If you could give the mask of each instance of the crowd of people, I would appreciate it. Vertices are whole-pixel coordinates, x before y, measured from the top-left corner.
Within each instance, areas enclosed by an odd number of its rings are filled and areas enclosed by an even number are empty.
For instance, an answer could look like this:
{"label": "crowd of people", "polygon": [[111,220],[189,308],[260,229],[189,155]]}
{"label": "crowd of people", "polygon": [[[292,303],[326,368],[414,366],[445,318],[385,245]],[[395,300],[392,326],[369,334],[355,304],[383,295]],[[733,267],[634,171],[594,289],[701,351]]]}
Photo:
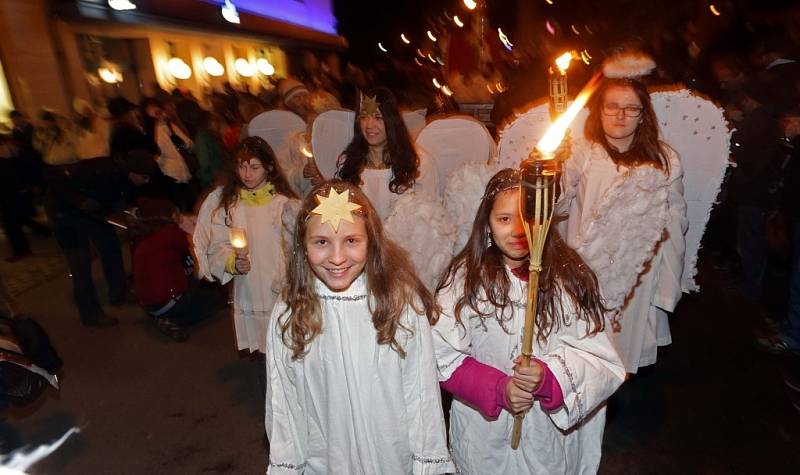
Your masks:
{"label": "crowd of people", "polygon": [[[111,98],[101,112],[84,100],[74,101],[74,120],[43,110],[35,127],[19,112],[12,113],[13,135],[4,140],[2,215],[13,263],[32,254],[23,227],[55,237],[68,262],[75,301],[83,325],[102,329],[118,323],[102,306],[92,276],[92,248],[100,258],[111,305],[138,304],[161,332],[178,342],[187,340],[190,327],[227,304],[218,284],[228,286],[237,349],[256,355],[270,448],[268,473],[592,473],[599,469],[606,401],[632,374],[656,362],[657,347],[670,342],[668,316],[681,298],[688,222],[681,159],[663,140],[644,77],[656,66],[647,61],[634,71],[607,66],[589,106],[583,137],[557,151],[564,167],[554,223],[544,247],[531,366],[520,361],[529,279],[529,248],[520,212],[520,172],[479,162],[474,173],[491,176],[478,191],[466,244],[451,254],[445,270],[431,283],[422,278],[421,249],[443,239],[421,214],[403,223],[431,229],[420,244],[392,229],[401,205],[427,210],[448,206],[434,158],[416,145],[401,116],[404,95],[383,87],[366,87],[363,76],[350,84],[285,78],[263,96],[232,89],[198,100],[183,91],[160,92],[135,104],[124,98]],[[798,201],[800,133],[800,63],[788,58],[782,44],[766,41],[751,65],[725,55],[712,62],[720,101],[736,130],[731,140],[733,169],[711,223],[709,245],[719,256],[738,255],[745,296],[758,306],[769,256],[768,234],[780,210],[794,250],[800,249]],[[320,113],[341,108],[353,109],[352,139],[337,159],[335,175],[326,176],[310,157],[297,153],[309,146],[313,122]],[[784,354],[800,351],[800,252],[793,252],[788,316],[779,323],[765,315],[756,342],[764,350]],[[622,269],[638,269],[632,283],[623,285],[596,259],[615,260],[587,243],[604,212],[630,224],[626,235],[604,237],[607,241],[633,235]],[[289,153],[280,153],[247,126],[259,113],[276,108],[293,112],[309,127],[290,140]],[[630,203],[609,191],[625,186],[647,190]],[[509,447],[511,427],[524,414],[520,450]],[[440,388],[453,396],[447,437]],[[126,277],[121,233],[130,244],[132,279]],[[452,110],[454,106],[430,94],[435,113]],[[48,226],[36,217],[36,202],[44,204]],[[733,250],[727,237],[737,237]]]}

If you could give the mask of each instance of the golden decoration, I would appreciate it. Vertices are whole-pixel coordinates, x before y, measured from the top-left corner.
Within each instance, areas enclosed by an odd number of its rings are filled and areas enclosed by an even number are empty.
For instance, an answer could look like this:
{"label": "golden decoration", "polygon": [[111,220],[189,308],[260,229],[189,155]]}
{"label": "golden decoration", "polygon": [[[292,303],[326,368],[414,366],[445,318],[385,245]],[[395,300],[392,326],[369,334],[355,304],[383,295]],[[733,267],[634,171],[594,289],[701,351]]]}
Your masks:
{"label": "golden decoration", "polygon": [[329,222],[335,232],[338,232],[339,222],[343,220],[354,223],[352,212],[362,208],[362,206],[349,201],[349,189],[339,194],[332,186],[327,197],[317,194],[316,197],[319,204],[310,213],[320,215],[322,224]]}
{"label": "golden decoration", "polygon": [[371,97],[367,96],[362,96],[361,108],[360,109],[360,114],[369,116],[378,113],[380,104],[376,99],[376,96]]}

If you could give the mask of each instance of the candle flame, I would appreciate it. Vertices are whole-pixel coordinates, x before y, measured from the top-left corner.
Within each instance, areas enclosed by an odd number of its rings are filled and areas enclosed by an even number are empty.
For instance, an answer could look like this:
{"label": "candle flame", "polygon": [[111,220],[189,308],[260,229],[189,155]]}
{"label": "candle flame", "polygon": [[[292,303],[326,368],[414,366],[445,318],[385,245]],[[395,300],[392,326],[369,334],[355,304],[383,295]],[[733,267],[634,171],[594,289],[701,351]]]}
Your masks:
{"label": "candle flame", "polygon": [[470,10],[474,10],[477,6],[477,3],[473,0],[463,0],[464,5]]}
{"label": "candle flame", "polygon": [[569,66],[573,56],[571,52],[567,52],[556,58],[555,62],[562,75],[565,74]]}
{"label": "candle flame", "polygon": [[246,233],[244,229],[240,228],[230,228],[229,233],[229,239],[232,246],[237,249],[243,249],[247,247],[247,242]]}
{"label": "candle flame", "polygon": [[406,44],[410,44],[410,40],[406,37],[404,33],[401,33],[401,40]]}
{"label": "candle flame", "polygon": [[301,150],[301,153],[307,158],[313,158],[313,153],[309,150],[308,150],[307,146],[303,146]]}
{"label": "candle flame", "polygon": [[441,84],[438,82],[437,78],[434,77],[432,80],[433,84],[437,89],[441,88]]}
{"label": "candle flame", "polygon": [[444,94],[448,96],[452,96],[453,92],[449,88],[447,85],[442,85],[441,89]]}
{"label": "candle flame", "polygon": [[460,18],[456,15],[454,15],[453,20],[456,25],[460,28],[461,28],[465,25],[464,24]]}
{"label": "candle flame", "polygon": [[713,15],[718,16],[722,15],[721,14],[718,10],[716,6],[713,4],[712,3],[709,7],[709,8]]}
{"label": "candle flame", "polygon": [[381,42],[378,42],[378,46],[381,51],[385,53],[388,52],[386,48],[383,46]]}
{"label": "candle flame", "polygon": [[436,42],[437,40],[437,39],[430,30],[427,30],[427,35],[431,41]]}
{"label": "candle flame", "polygon": [[563,139],[567,129],[571,123],[585,105],[598,86],[600,81],[600,74],[596,74],[583,89],[578,96],[562,115],[558,117],[554,123],[548,128],[545,134],[536,146],[539,151],[546,155],[550,155],[554,153]]}

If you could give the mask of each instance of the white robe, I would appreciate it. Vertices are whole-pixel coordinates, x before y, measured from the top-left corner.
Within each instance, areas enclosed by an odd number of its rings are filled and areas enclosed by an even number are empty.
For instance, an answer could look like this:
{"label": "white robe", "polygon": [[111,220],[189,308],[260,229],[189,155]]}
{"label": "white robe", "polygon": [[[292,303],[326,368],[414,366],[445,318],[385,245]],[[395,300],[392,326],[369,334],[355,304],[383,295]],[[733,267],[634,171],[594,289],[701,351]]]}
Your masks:
{"label": "white robe", "polygon": [[[685,235],[688,225],[686,214],[686,203],[683,196],[682,167],[677,154],[669,147],[670,173],[668,177],[661,172],[650,167],[629,168],[615,165],[603,147],[582,139],[573,142],[571,158],[565,162],[562,183],[563,191],[559,206],[568,213],[565,236],[568,244],[579,252],[596,273],[604,294],[610,294],[613,287],[628,279],[630,284],[619,295],[629,295],[619,316],[620,332],[612,332],[612,337],[628,372],[635,373],[639,367],[656,363],[657,347],[671,343],[667,313],[673,311],[681,296],[681,277],[684,263]],[[587,249],[593,248],[591,252],[610,245],[623,252],[624,262],[613,263],[613,257],[605,256],[621,278],[599,268],[596,261],[586,255]],[[642,192],[625,199],[610,190],[617,190],[625,186],[624,181],[663,179],[661,189],[656,192]],[[631,214],[631,219],[622,219],[624,225],[589,237],[593,223],[621,221],[605,215],[610,213]],[[637,284],[636,277],[642,270],[646,271],[640,275]],[[666,231],[666,240],[661,236]]]}
{"label": "white robe", "polygon": [[[383,221],[387,219],[396,201],[404,195],[394,193],[388,188],[393,176],[391,169],[375,169],[365,168],[360,175],[362,181],[361,188],[372,204]],[[421,149],[417,150],[420,161],[419,174],[412,189],[415,193],[433,198],[438,197],[438,179],[436,166],[431,156]]]}
{"label": "white robe", "polygon": [[[278,295],[285,272],[284,242],[285,228],[293,221],[289,215],[296,212],[297,206],[289,206],[290,200],[283,195],[277,193],[267,205],[251,206],[238,202],[231,211],[230,226],[225,224],[225,210],[217,210],[222,188],[218,188],[209,194],[201,206],[193,238],[200,278],[218,281],[224,285],[233,279],[233,315],[238,350],[265,353],[266,349],[268,319]],[[234,251],[229,239],[230,227],[242,228],[246,230],[248,255],[251,265],[250,273],[234,276],[226,271],[226,265],[230,256]]]}
{"label": "white robe", "polygon": [[[599,466],[605,419],[605,401],[622,384],[625,374],[622,364],[605,331],[586,338],[586,322],[576,322],[573,307],[565,297],[564,311],[569,312],[571,324],[552,333],[543,346],[534,339],[533,355],[547,364],[560,385],[564,398],[564,405],[552,412],[544,411],[537,400],[525,416],[519,449],[513,450],[510,445],[514,416],[504,409],[496,420],[488,420],[479,411],[457,399],[453,400],[450,416],[450,432],[451,452],[458,469],[465,474],[595,474]],[[521,354],[521,343],[528,286],[507,270],[511,283],[509,297],[515,303],[504,311],[504,330],[495,318],[487,319],[469,315],[468,307],[462,313],[463,326],[457,323],[453,315],[458,296],[463,290],[463,281],[459,276],[455,283],[439,292],[438,299],[443,313],[433,329],[435,349],[440,381],[447,381],[468,356],[509,374],[513,374],[514,359]]]}
{"label": "white robe", "polygon": [[345,292],[334,293],[317,279],[316,286],[322,313],[322,331],[307,348],[308,354],[300,360],[292,361],[292,353],[282,340],[279,322],[286,307],[283,302],[276,305],[271,317],[267,358],[269,382],[267,392],[265,425],[270,442],[269,474],[429,474],[452,473],[454,468],[447,449],[443,416],[430,331],[426,317],[408,308],[402,318],[402,324],[414,333],[398,330],[398,341],[406,353],[405,359],[387,345],[379,345],[369,309],[366,291],[366,277],[362,274]]}

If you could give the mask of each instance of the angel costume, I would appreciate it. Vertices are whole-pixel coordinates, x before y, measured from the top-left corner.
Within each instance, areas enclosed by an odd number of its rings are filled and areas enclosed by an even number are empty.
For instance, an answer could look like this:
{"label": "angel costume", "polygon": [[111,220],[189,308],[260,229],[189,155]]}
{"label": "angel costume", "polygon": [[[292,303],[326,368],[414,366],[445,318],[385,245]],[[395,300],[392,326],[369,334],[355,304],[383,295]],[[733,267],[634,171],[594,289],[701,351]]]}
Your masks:
{"label": "angel costume", "polygon": [[[403,194],[394,193],[388,188],[393,176],[391,168],[376,169],[365,167],[361,173],[360,178],[362,182],[360,187],[372,203],[383,222],[388,218],[395,203]],[[438,197],[438,176],[435,164],[430,155],[422,149],[417,148],[417,153],[419,157],[419,174],[411,190],[418,195],[433,198]],[[344,161],[344,156],[340,159]]]}
{"label": "angel costume", "polygon": [[345,292],[332,292],[322,281],[316,280],[316,292],[320,299],[323,330],[307,347],[308,355],[293,361],[291,350],[285,345],[279,324],[287,307],[283,302],[276,305],[271,316],[267,358],[269,380],[267,394],[265,425],[270,442],[269,474],[434,474],[455,472],[447,449],[444,424],[430,330],[426,317],[407,308],[400,323],[409,331],[398,329],[398,342],[407,354],[403,358],[388,345],[379,344],[369,308],[365,274],[361,274]]}
{"label": "angel costume", "polygon": [[[587,322],[577,320],[571,301],[566,296],[562,303],[562,310],[568,313],[569,324],[553,332],[543,345],[534,339],[533,356],[546,364],[561,389],[563,404],[546,409],[538,398],[524,418],[520,448],[514,451],[510,445],[514,416],[506,411],[498,411],[497,418],[487,418],[473,406],[457,398],[453,400],[450,416],[450,432],[451,450],[457,468],[464,474],[573,474],[596,473],[600,462],[602,441],[605,422],[605,401],[622,383],[626,372],[606,332],[586,337]],[[469,364],[472,359],[508,375],[513,374],[514,360],[520,355],[527,297],[527,283],[519,279],[506,267],[510,284],[509,296],[513,305],[501,311],[502,326],[496,318],[483,318],[471,314],[468,308],[462,312],[462,326],[454,317],[455,304],[464,288],[463,273],[459,273],[451,286],[445,288],[437,296],[443,312],[433,330],[435,351],[440,382],[448,381],[460,367]]]}
{"label": "angel costume", "polygon": [[562,178],[562,194],[558,207],[568,214],[565,236],[568,244],[576,250],[596,274],[606,306],[613,311],[620,310],[620,331],[611,334],[627,371],[633,373],[640,367],[656,363],[657,347],[670,344],[671,338],[666,311],[672,313],[681,296],[681,280],[684,264],[685,236],[688,226],[686,203],[683,194],[682,167],[677,155],[670,147],[666,147],[670,167],[669,176],[651,166],[628,167],[615,164],[602,146],[584,139],[577,139],[572,146],[572,157],[565,162]]}
{"label": "angel costume", "polygon": [[[223,285],[233,280],[233,306],[234,324],[238,349],[265,353],[268,318],[276,300],[285,271],[284,247],[283,243],[286,228],[290,227],[297,209],[296,202],[281,194],[275,194],[273,186],[269,183],[256,190],[241,190],[238,202],[227,216],[224,209],[218,209],[221,192],[221,188],[216,189],[207,196],[200,209],[193,239],[200,277],[218,281]],[[248,243],[247,247],[251,268],[247,274],[237,274],[234,267],[234,250],[229,239],[230,228],[245,229]]]}

